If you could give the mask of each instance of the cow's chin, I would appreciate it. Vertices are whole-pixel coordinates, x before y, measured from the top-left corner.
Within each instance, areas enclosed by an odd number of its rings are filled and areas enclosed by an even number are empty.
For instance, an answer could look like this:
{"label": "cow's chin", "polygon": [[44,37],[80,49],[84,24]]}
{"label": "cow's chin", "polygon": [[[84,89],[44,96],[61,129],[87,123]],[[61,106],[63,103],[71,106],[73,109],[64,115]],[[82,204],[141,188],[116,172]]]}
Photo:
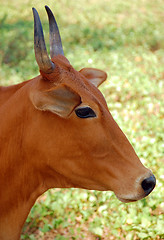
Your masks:
{"label": "cow's chin", "polygon": [[123,197],[125,196],[120,196],[116,194],[115,193],[116,196],[121,202],[126,203],[135,202],[145,197],[145,195],[141,194],[143,195],[129,196],[131,195],[127,196]]}
{"label": "cow's chin", "polygon": [[121,198],[116,195],[116,196],[121,202],[126,203],[135,202],[139,199],[135,200],[137,199],[128,199],[124,198],[126,199],[122,198]]}

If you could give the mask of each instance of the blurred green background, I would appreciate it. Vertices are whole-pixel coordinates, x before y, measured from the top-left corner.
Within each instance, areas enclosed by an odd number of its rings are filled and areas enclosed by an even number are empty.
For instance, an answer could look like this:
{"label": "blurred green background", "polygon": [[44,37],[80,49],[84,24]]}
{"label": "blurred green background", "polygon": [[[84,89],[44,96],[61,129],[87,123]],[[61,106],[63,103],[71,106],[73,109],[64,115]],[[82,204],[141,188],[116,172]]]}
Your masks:
{"label": "blurred green background", "polygon": [[0,0],[0,80],[0,85],[10,85],[29,79],[38,75],[39,71],[35,60],[33,46],[33,18],[31,8],[35,7],[39,12],[44,29],[46,42],[49,50],[48,35],[48,23],[44,5],[46,4],[52,9],[56,16],[62,37],[65,54],[75,69],[79,70],[84,67],[96,67],[106,71],[109,79],[100,88],[106,99],[111,113],[134,147],[141,160],[147,167],[151,168],[157,179],[157,185],[152,194],[146,198],[135,203],[124,204],[118,201],[112,192],[89,191],[78,189],[59,189],[51,190],[39,198],[32,210],[27,220],[22,233],[21,239],[54,239],[58,240],[73,239],[86,239],[90,240],[103,239],[107,240],[124,239],[128,240],[149,239],[164,239],[164,164],[163,149],[164,125],[163,121],[164,111],[164,93],[163,89],[164,79],[164,0],[158,0],[101,0],[75,0],[62,0],[50,1],[26,0],[22,1],[18,0]]}

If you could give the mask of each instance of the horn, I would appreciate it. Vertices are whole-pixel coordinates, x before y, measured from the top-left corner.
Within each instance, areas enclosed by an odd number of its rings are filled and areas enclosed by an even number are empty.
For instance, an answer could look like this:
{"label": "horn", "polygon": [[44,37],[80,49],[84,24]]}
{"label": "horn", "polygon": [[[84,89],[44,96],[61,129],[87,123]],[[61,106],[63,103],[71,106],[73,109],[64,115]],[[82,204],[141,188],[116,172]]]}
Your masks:
{"label": "horn", "polygon": [[48,6],[45,6],[48,16],[49,22],[49,29],[50,45],[50,54],[51,58],[52,58],[57,55],[63,55],[64,57],[64,53],[63,51],[61,39],[59,31],[57,24],[57,23],[54,16],[52,12]]}
{"label": "horn", "polygon": [[54,70],[55,66],[55,65],[50,59],[47,52],[44,38],[42,26],[39,15],[35,8],[32,8],[34,17],[34,43],[35,57],[40,70],[41,70],[46,73],[50,73]]}

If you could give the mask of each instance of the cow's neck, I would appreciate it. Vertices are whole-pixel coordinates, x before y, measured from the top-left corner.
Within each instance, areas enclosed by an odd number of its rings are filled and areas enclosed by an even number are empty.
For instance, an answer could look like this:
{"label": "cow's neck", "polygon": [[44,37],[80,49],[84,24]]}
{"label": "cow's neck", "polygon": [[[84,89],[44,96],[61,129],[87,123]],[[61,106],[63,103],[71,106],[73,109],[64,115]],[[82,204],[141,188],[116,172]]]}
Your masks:
{"label": "cow's neck", "polygon": [[6,102],[11,96],[23,86],[29,81],[24,81],[26,82],[23,82],[19,84],[14,85],[5,87],[1,86],[0,87],[0,106]]}
{"label": "cow's neck", "polygon": [[[32,206],[39,195],[44,191],[40,183],[40,177],[35,171],[33,166],[30,167],[24,144],[24,130],[26,127],[27,122],[29,118],[29,109],[27,105],[29,100],[28,99],[27,92],[24,86],[20,84],[20,85],[14,87],[4,88],[0,90],[0,95],[6,96],[6,100],[0,107],[0,117],[1,121],[0,128],[0,170],[1,168],[0,180],[0,240],[15,240],[19,239],[21,229],[28,214]],[[35,175],[35,178],[32,177]],[[2,103],[2,97],[1,100]]]}
{"label": "cow's neck", "polygon": [[[0,216],[0,240],[19,240],[20,238],[22,228],[25,221],[29,213],[29,212],[35,201],[38,196],[36,194],[36,188],[34,194],[31,194],[28,200],[24,201],[21,201],[20,199],[19,206],[14,206],[14,203],[12,208],[12,202],[11,204],[9,208],[11,209],[6,209],[6,212],[7,214]],[[39,193],[39,188],[38,191]]]}

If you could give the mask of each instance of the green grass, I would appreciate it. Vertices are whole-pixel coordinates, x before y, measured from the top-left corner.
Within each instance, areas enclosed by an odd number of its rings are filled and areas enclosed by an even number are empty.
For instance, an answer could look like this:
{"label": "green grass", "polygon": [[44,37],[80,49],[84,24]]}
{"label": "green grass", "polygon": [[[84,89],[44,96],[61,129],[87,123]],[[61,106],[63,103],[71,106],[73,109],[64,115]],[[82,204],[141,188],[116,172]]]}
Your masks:
{"label": "green grass", "polygon": [[[138,155],[146,166],[151,168],[157,179],[157,186],[150,196],[135,203],[125,204],[118,201],[112,192],[89,191],[77,189],[61,189],[51,190],[42,196],[32,209],[22,233],[21,239],[53,239],[57,240],[76,239],[124,239],[128,240],[149,239],[164,239],[164,204],[163,200],[164,186],[164,174],[163,141],[164,133],[163,125],[164,107],[163,102],[164,64],[164,5],[162,0],[121,1],[121,0],[110,1],[86,0],[81,1],[63,0],[53,2],[49,0],[45,3],[52,8],[57,18],[63,42],[65,54],[77,70],[84,67],[97,67],[108,72],[108,80],[102,85],[101,89],[106,98],[110,111],[119,125],[126,134],[134,147]],[[43,2],[28,0],[23,2],[19,0],[5,1],[0,0],[1,5],[0,20],[0,85],[9,85],[26,80],[38,75],[38,68],[34,58],[33,43],[33,19],[31,7],[36,7],[39,11],[46,34],[46,40],[48,46],[48,24]]]}

